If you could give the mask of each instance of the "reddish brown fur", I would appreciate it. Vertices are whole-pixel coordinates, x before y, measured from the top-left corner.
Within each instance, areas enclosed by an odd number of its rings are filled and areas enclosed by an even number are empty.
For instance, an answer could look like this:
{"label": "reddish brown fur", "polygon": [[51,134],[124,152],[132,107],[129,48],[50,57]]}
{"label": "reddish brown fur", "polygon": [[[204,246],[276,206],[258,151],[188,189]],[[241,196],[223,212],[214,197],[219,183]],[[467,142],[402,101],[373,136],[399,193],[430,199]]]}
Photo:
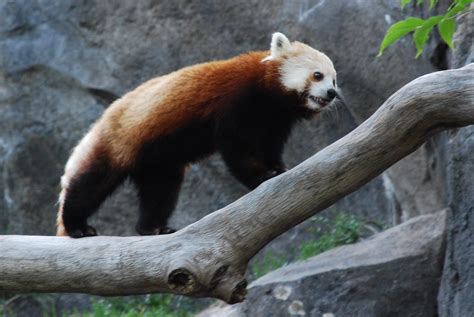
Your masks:
{"label": "reddish brown fur", "polygon": [[[67,164],[63,178],[58,217],[58,235],[69,235],[78,237],[96,234],[95,229],[87,225],[87,218],[99,207],[101,203],[125,178],[130,176],[139,189],[141,212],[137,230],[142,234],[153,234],[158,229],[163,229],[176,201],[185,165],[203,157],[217,150],[221,153],[231,172],[249,188],[253,188],[263,181],[280,173],[285,170],[281,157],[283,146],[294,122],[300,118],[307,117],[315,113],[304,106],[306,102],[296,90],[289,90],[282,85],[280,72],[282,63],[287,57],[264,59],[271,54],[267,51],[244,54],[224,61],[217,61],[190,66],[169,74],[149,80],[113,103],[74,150]],[[299,49],[297,44],[293,54],[298,54]],[[65,227],[75,231],[68,233]],[[158,190],[158,198],[154,189]]]}
{"label": "reddish brown fur", "polygon": [[127,168],[133,164],[140,146],[154,139],[160,135],[168,134],[186,125],[197,118],[205,118],[223,110],[227,106],[233,105],[227,101],[236,97],[251,84],[258,81],[270,91],[285,93],[284,89],[278,81],[278,61],[268,61],[263,63],[262,59],[269,55],[269,52],[253,52],[227,60],[210,62],[187,67],[167,75],[155,78],[144,83],[115,102],[109,107],[94,129],[100,127],[101,131],[96,131],[103,139],[102,144],[108,144],[108,155],[117,167]]}

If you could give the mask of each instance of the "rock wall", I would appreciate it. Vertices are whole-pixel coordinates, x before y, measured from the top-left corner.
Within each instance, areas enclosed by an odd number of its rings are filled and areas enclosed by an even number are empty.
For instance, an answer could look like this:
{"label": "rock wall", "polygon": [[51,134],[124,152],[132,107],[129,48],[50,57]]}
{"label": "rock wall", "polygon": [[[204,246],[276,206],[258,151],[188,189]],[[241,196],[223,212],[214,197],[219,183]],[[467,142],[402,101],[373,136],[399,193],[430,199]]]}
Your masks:
{"label": "rock wall", "polygon": [[[268,49],[271,32],[278,30],[284,32],[292,39],[303,41],[326,52],[334,61],[339,73],[339,81],[348,102],[348,108],[342,107],[318,120],[303,123],[297,128],[288,144],[285,157],[289,165],[293,166],[353,129],[358,121],[372,113],[391,93],[415,77],[434,70],[425,59],[414,62],[411,43],[404,41],[381,58],[375,58],[379,42],[389,22],[399,18],[401,13],[397,7],[374,0],[362,2],[334,1],[198,1],[149,1],[112,3],[101,1],[82,2],[62,1],[25,1],[4,1],[0,3],[0,115],[2,122],[0,133],[0,233],[33,234],[53,234],[59,179],[70,151],[91,124],[114,99],[147,79],[193,63],[229,57],[253,49]],[[193,166],[187,175],[172,225],[182,227],[229,203],[245,193],[245,189],[230,176],[219,157],[215,157]],[[132,223],[136,217],[136,198],[132,186],[126,186],[108,201],[94,220],[101,234],[127,235],[134,234]],[[377,178],[359,191],[336,204],[334,209],[343,212],[354,213],[379,222],[390,223],[393,203],[386,197],[382,179]]]}
{"label": "rock wall", "polygon": [[[439,295],[439,316],[471,316],[474,311],[474,174],[474,127],[470,126],[452,132],[446,133],[444,147],[446,153],[447,183],[450,211],[448,219],[449,232],[448,230],[447,248],[441,289]],[[474,14],[472,13],[458,20],[459,25],[455,37],[456,48],[451,60],[452,69],[474,62]],[[471,9],[474,9],[474,4],[471,4]]]}

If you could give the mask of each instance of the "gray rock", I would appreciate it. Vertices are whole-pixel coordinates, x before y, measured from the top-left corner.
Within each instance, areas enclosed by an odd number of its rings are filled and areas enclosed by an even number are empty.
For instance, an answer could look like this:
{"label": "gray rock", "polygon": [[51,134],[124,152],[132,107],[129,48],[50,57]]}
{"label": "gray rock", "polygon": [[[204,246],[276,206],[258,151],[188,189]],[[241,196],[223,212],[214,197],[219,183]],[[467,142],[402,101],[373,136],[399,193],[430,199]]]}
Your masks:
{"label": "gray rock", "polygon": [[439,310],[440,316],[470,316],[474,311],[474,214],[474,127],[462,128],[451,137],[448,144],[449,156],[448,174],[449,204],[451,211],[448,218],[449,225],[446,256],[439,299]]}
{"label": "gray rock", "polygon": [[376,317],[387,316],[420,317],[437,315],[437,305],[436,301],[445,249],[446,210],[434,214],[419,216],[359,243],[334,249],[302,262],[294,263],[270,273],[250,284],[247,298],[243,303],[232,306],[214,307],[201,313],[198,317],[225,316],[256,316],[261,317],[276,316],[351,316]]}
{"label": "gray rock", "polygon": [[[385,181],[390,183],[388,189],[393,189],[394,206],[394,223],[398,224],[411,218],[424,214],[435,212],[447,206],[447,200],[445,184],[444,152],[439,149],[444,141],[443,137],[438,135],[431,138],[417,150],[395,164],[384,172]],[[436,32],[433,32],[422,56],[429,60],[438,70],[447,68],[447,47]],[[427,17],[445,13],[451,1],[440,0],[433,10],[427,5],[421,5],[409,4],[404,10],[408,16],[414,16]],[[365,119],[368,112],[358,116]],[[423,62],[418,66],[423,67]],[[410,40],[409,36],[404,40]]]}
{"label": "gray rock", "polygon": [[384,173],[389,179],[394,189],[394,193],[400,205],[400,209],[395,215],[395,223],[400,223],[414,217],[421,215],[435,212],[447,206],[445,179],[444,153],[438,149],[443,145],[444,136],[434,136],[427,141],[417,150],[395,164]]}
{"label": "gray rock", "polygon": [[[448,215],[448,232],[447,249],[439,298],[439,315],[444,317],[451,316],[471,316],[474,311],[474,199],[474,127],[470,126],[451,132],[445,133],[446,140],[444,146],[446,154],[448,199],[451,211]],[[451,67],[456,68],[474,62],[474,14],[472,13],[459,20],[458,28],[454,38],[456,49],[452,54]],[[473,10],[474,5],[470,4]]]}

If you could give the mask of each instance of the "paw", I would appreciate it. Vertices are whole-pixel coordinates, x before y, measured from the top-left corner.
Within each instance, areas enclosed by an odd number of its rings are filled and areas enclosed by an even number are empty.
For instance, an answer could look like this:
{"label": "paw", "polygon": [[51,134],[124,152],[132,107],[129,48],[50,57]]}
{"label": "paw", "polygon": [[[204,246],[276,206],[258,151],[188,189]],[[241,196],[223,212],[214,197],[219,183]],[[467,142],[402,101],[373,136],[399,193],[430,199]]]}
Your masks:
{"label": "paw", "polygon": [[277,169],[272,169],[267,171],[263,174],[261,182],[263,182],[276,176],[284,172],[283,170]]}
{"label": "paw", "polygon": [[246,186],[251,190],[255,189],[257,187],[262,183],[280,174],[281,173],[276,170],[270,169],[272,170],[267,170],[256,177],[245,183]]}
{"label": "paw", "polygon": [[172,228],[166,227],[164,227],[160,229],[160,233],[158,234],[170,234],[176,232],[176,230]]}
{"label": "paw", "polygon": [[281,174],[289,170],[289,169],[284,166],[280,166],[278,167],[277,167],[274,169],[277,173],[277,175]]}
{"label": "paw", "polygon": [[267,180],[278,175],[278,171],[276,170],[270,170],[266,171],[263,177],[264,180]]}
{"label": "paw", "polygon": [[155,235],[170,234],[175,232],[177,231],[173,229],[165,226],[166,227],[152,228],[154,229],[142,228],[138,226],[137,225],[136,230],[140,235]]}
{"label": "paw", "polygon": [[96,236],[98,235],[96,230],[94,227],[87,225],[84,227],[80,228],[76,228],[67,230],[69,236],[73,238],[80,238],[87,237]]}

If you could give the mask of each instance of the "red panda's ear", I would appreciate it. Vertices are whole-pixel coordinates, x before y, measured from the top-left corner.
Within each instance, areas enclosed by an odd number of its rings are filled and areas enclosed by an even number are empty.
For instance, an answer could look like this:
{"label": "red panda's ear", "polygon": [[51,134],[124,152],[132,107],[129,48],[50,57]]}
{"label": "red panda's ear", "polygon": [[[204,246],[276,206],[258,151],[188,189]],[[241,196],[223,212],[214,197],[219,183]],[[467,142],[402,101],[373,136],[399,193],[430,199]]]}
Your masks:
{"label": "red panda's ear", "polygon": [[272,35],[271,48],[270,46],[271,56],[274,58],[279,57],[290,51],[292,46],[290,42],[284,34],[277,32]]}

